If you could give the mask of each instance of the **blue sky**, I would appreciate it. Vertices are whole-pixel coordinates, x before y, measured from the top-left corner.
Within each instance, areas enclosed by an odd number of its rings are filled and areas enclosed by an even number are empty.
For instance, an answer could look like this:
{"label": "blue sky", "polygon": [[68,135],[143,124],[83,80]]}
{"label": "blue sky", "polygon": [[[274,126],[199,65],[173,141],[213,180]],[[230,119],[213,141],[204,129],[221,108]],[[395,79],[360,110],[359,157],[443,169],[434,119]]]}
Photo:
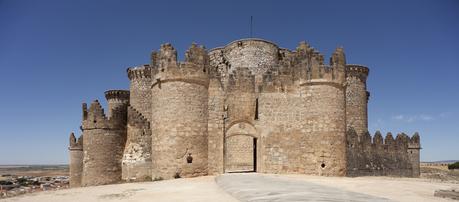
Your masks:
{"label": "blue sky", "polygon": [[395,133],[404,132],[411,135],[416,131],[420,132],[422,144],[421,160],[428,161],[434,160],[459,159],[459,76],[459,1],[252,1],[122,1],[118,0],[102,1],[70,1],[62,0],[48,1],[0,0],[0,91],[0,164],[67,163],[68,136],[71,131],[79,132],[81,117],[81,103],[97,99],[105,101],[102,93],[108,89],[128,89],[128,80],[125,71],[127,67],[148,63],[150,50],[159,48],[160,44],[170,42],[178,49],[180,57],[193,41],[211,48],[223,45],[236,39],[249,37],[249,16],[254,15],[253,36],[277,42],[281,47],[293,49],[304,39],[328,57],[337,46],[344,46],[348,63],[364,64],[370,67],[368,87],[372,94],[369,103],[369,128],[372,133],[376,130]]}

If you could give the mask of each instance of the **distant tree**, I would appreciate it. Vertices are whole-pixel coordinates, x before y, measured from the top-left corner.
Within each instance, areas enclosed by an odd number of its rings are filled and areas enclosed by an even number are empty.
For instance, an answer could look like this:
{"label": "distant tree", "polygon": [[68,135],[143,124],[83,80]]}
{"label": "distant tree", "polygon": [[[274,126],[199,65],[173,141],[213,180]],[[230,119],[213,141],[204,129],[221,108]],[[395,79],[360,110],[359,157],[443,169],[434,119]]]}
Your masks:
{"label": "distant tree", "polygon": [[0,183],[0,185],[11,185],[14,184],[10,181],[5,181],[1,180]]}
{"label": "distant tree", "polygon": [[29,183],[29,181],[27,179],[23,178],[18,178],[17,181],[19,185],[24,186],[28,185]]}
{"label": "distant tree", "polygon": [[448,169],[451,170],[455,169],[459,169],[459,162],[454,162],[456,163],[450,164],[448,165]]}

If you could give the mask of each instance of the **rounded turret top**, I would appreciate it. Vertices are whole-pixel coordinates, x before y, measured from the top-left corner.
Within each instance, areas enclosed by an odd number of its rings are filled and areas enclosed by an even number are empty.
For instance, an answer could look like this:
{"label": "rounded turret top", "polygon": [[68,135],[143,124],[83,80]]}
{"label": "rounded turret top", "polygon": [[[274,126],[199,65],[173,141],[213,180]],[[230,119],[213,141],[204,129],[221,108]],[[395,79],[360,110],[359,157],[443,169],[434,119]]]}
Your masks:
{"label": "rounded turret top", "polygon": [[228,63],[229,67],[229,71],[231,72],[238,68],[248,68],[253,74],[257,75],[261,75],[268,71],[272,67],[278,64],[278,59],[279,47],[274,43],[266,40],[254,38],[249,38],[247,39],[241,39],[231,42],[223,47],[213,48],[215,49],[209,50],[211,54],[216,51],[221,51],[223,54],[223,56]]}
{"label": "rounded turret top", "polygon": [[350,72],[361,73],[368,75],[369,71],[369,68],[365,66],[357,64],[346,64],[346,71]]}
{"label": "rounded turret top", "polygon": [[129,100],[130,92],[131,91],[125,90],[109,90],[105,92],[105,96],[107,100],[115,99],[124,100]]}
{"label": "rounded turret top", "polygon": [[127,68],[127,71],[128,77],[130,80],[137,79],[147,78],[151,78],[151,68],[149,64],[146,64],[144,65],[132,67]]}

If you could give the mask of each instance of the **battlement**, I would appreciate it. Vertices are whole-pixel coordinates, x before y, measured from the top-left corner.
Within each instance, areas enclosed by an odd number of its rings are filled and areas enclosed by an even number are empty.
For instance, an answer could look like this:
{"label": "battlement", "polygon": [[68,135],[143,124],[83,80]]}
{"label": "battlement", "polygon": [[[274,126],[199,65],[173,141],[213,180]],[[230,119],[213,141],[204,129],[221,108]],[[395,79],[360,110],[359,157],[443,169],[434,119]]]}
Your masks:
{"label": "battlement", "polygon": [[361,82],[366,83],[367,78],[369,74],[369,68],[365,66],[356,64],[347,64],[346,67],[346,77],[353,77],[358,78]]}
{"label": "battlement", "polygon": [[139,128],[150,129],[150,124],[148,120],[139,112],[131,106],[128,106],[128,124]]}
{"label": "battlement", "polygon": [[117,100],[124,101],[129,100],[129,98],[130,92],[127,90],[107,90],[109,91],[105,91],[105,93],[104,93],[107,100]]}
{"label": "battlement", "polygon": [[185,62],[177,62],[177,58],[175,49],[169,44],[163,44],[157,54],[158,56],[158,61],[155,63],[158,64],[158,68],[154,68],[152,72],[153,78],[153,82],[152,87],[156,86],[156,85],[160,86],[160,84],[164,82],[179,81],[198,84],[201,85],[208,86],[209,78],[209,56],[207,52],[203,46],[197,46],[196,44],[192,44],[190,48],[186,51],[185,56]]}
{"label": "battlement", "polygon": [[[379,146],[393,147],[398,149],[419,148],[419,134],[416,132],[411,138],[407,135],[405,133],[401,133],[397,134],[395,140],[392,133],[388,132],[383,142],[383,138],[380,131],[376,131],[374,136],[372,137],[370,133],[367,132],[363,134],[359,135],[352,128],[347,131],[347,139],[350,146],[359,144],[363,146],[370,146],[374,145]],[[411,147],[408,146],[411,145]]]}
{"label": "battlement", "polygon": [[330,58],[330,64],[328,65],[324,64],[324,56],[305,42],[301,42],[293,54],[294,60],[293,58],[294,71],[299,72],[302,78],[298,78],[302,81],[301,85],[305,85],[330,84],[335,85],[341,88],[345,80],[345,65],[346,61],[343,48],[337,48]]}
{"label": "battlement", "polygon": [[151,71],[152,73],[151,66],[148,64],[140,66],[139,66],[127,68],[127,70],[128,78],[131,80],[147,78],[151,78]]}
{"label": "battlement", "polygon": [[76,138],[73,132],[70,134],[69,143],[69,150],[83,150],[83,135],[81,135],[78,139],[78,141]]}
{"label": "battlement", "polygon": [[98,100],[94,100],[90,106],[87,110],[87,104],[83,102],[83,113],[82,128],[83,130],[100,129],[122,129],[127,127],[121,123],[126,119],[127,114],[123,114],[123,110],[119,110],[115,109],[111,117],[109,118],[106,116],[103,108]]}

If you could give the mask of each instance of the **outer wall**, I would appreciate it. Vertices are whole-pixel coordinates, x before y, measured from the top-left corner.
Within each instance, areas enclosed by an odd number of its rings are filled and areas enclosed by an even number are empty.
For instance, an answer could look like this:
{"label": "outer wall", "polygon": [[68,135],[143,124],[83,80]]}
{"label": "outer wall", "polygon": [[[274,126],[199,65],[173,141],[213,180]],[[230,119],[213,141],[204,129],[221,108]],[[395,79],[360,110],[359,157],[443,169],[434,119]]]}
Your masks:
{"label": "outer wall", "polygon": [[346,172],[346,159],[345,150],[346,146],[345,131],[345,104],[344,89],[333,85],[309,85],[301,87],[299,92],[283,93],[262,93],[260,96],[260,120],[256,123],[257,127],[261,132],[261,156],[262,160],[260,170],[261,172],[270,173],[302,173],[318,175],[344,176]]}

